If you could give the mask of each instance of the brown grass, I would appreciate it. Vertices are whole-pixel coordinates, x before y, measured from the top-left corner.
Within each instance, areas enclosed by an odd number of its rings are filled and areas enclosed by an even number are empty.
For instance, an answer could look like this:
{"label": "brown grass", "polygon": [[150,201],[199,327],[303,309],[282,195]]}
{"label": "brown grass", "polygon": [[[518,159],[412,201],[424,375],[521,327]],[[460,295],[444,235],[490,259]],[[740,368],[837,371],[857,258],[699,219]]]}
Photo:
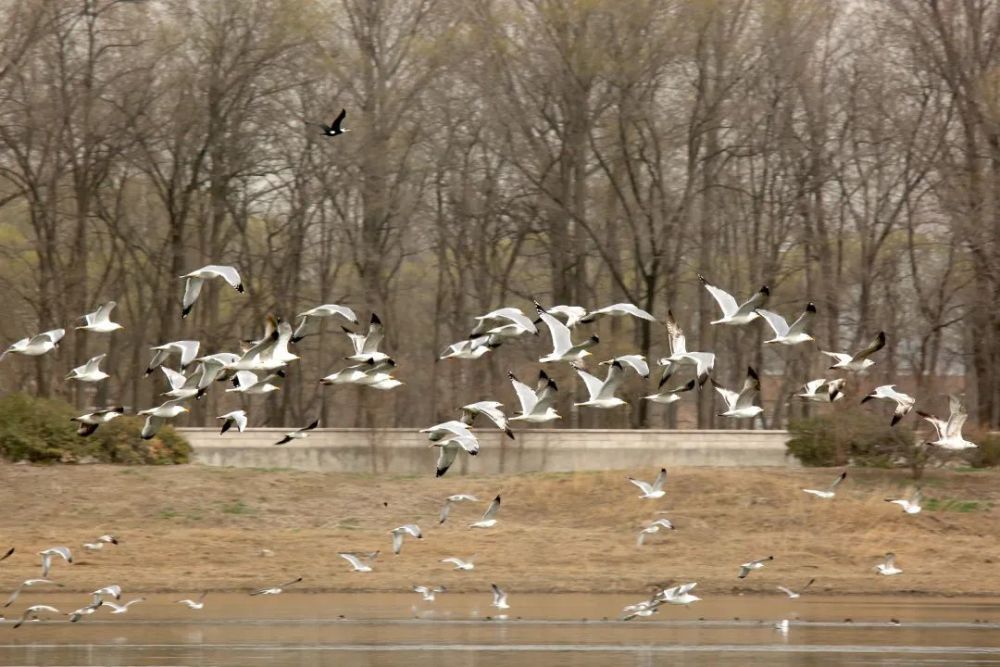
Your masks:
{"label": "brown grass", "polygon": [[[0,465],[5,499],[0,534],[18,552],[0,566],[5,581],[38,575],[36,551],[59,543],[72,547],[79,561],[71,567],[58,562],[52,574],[71,590],[88,590],[115,580],[132,591],[183,590],[241,590],[303,574],[307,588],[331,591],[404,591],[416,583],[439,583],[455,590],[478,590],[491,581],[516,581],[517,591],[640,591],[657,582],[697,581],[704,592],[772,591],[780,583],[795,588],[815,576],[818,590],[836,593],[1000,594],[1000,573],[994,564],[1000,526],[992,506],[1000,500],[1000,475],[992,472],[931,472],[923,484],[925,497],[970,503],[908,517],[883,499],[907,491],[908,482],[903,472],[853,469],[834,500],[824,501],[802,493],[801,487],[824,488],[839,470],[672,469],[663,500],[640,500],[625,474],[651,480],[656,470],[433,479],[198,467],[31,466]],[[663,509],[678,529],[637,548],[637,530]],[[467,528],[501,487],[504,495],[498,526],[488,531]],[[372,574],[353,573],[337,551],[382,550]],[[406,522],[417,522],[426,534],[423,540],[408,539],[400,556],[392,556],[389,529]],[[436,517],[444,496],[459,492],[476,493],[483,503],[457,505],[447,523],[439,527]],[[903,575],[883,578],[871,572],[872,565],[889,550],[896,552]],[[120,535],[122,544],[88,555],[80,545],[107,531]],[[742,581],[735,578],[740,562],[773,554],[776,561]],[[475,571],[453,572],[439,560],[450,555],[475,558]],[[274,551],[273,558],[259,555],[264,548]]]}

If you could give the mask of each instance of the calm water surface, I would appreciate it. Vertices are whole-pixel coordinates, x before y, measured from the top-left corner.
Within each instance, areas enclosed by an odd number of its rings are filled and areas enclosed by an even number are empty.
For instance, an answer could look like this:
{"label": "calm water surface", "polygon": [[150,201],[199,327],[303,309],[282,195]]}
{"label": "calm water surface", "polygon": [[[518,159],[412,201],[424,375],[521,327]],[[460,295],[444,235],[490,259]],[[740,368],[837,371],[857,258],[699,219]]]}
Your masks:
{"label": "calm water surface", "polygon": [[[13,631],[10,622],[0,625],[0,665],[352,665],[376,667],[403,664],[413,667],[526,667],[536,665],[776,665],[1000,665],[1000,599],[942,599],[804,596],[800,601],[779,597],[711,597],[688,608],[670,607],[649,618],[617,622],[621,607],[642,597],[614,595],[518,595],[512,591],[507,619],[494,618],[490,594],[442,594],[435,603],[421,603],[417,594],[285,594],[261,599],[237,594],[208,595],[205,609],[196,612],[172,603],[177,595],[151,595],[124,615],[112,615],[102,610],[74,625],[61,619],[27,624]],[[28,604],[47,603],[65,611],[84,605],[87,596],[36,593],[7,610],[8,618],[17,617]],[[785,617],[791,621],[787,634],[774,629],[774,622]]]}

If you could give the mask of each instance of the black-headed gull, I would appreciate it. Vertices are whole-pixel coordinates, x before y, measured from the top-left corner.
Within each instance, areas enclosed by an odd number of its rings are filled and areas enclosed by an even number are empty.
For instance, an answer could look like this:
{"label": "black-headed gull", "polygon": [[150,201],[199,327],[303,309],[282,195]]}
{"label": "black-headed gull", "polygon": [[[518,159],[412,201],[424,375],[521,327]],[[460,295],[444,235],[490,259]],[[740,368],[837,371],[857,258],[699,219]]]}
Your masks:
{"label": "black-headed gull", "polygon": [[752,571],[762,568],[768,562],[773,560],[774,556],[772,555],[761,559],[755,560],[742,564],[738,576],[740,579],[744,578]]}
{"label": "black-headed gull", "polygon": [[891,552],[885,554],[884,561],[875,565],[872,569],[879,574],[889,576],[901,574],[903,571],[895,566],[895,554]]}
{"label": "black-headed gull", "polygon": [[687,605],[702,599],[689,593],[697,585],[697,582],[692,582],[666,589],[659,594],[659,598],[668,604],[677,605]]}
{"label": "black-headed gull", "polygon": [[273,587],[260,588],[249,593],[250,596],[269,595],[274,595],[281,594],[285,589],[294,584],[300,583],[304,578],[300,576],[292,580]]}
{"label": "black-headed gull", "polygon": [[876,363],[867,357],[871,357],[870,356],[884,347],[886,343],[886,334],[881,330],[867,347],[853,355],[842,353],[823,351],[821,353],[835,359],[835,362],[830,368],[857,372],[866,369]]}
{"label": "black-headed gull", "polygon": [[535,302],[536,309],[540,318],[549,331],[554,351],[538,359],[542,363],[579,360],[591,354],[588,349],[599,343],[599,337],[594,335],[577,344],[572,343],[570,328],[548,312],[539,304]]}
{"label": "black-headed gull", "polygon": [[117,600],[120,600],[122,594],[122,590],[120,586],[116,584],[102,587],[96,590],[91,592],[92,600],[96,602],[104,598],[105,596],[112,597]]}
{"label": "black-headed gull", "polygon": [[657,476],[652,484],[630,477],[625,478],[639,488],[642,492],[639,498],[650,499],[656,499],[664,496],[665,492],[663,489],[667,476],[667,472],[665,468],[661,468]]}
{"label": "black-headed gull", "polygon": [[975,444],[965,439],[961,432],[968,415],[966,408],[957,396],[951,395],[949,400],[950,408],[950,415],[947,421],[936,418],[929,414],[918,410],[917,414],[932,424],[935,428],[937,439],[927,443],[944,449],[957,450],[975,448]]}
{"label": "black-headed gull", "polygon": [[179,277],[185,281],[185,287],[182,302],[182,319],[187,317],[199,296],[205,280],[221,277],[240,294],[245,292],[238,270],[231,266],[215,265],[208,265]]}
{"label": "black-headed gull", "polygon": [[763,317],[774,332],[774,337],[763,342],[770,344],[794,345],[814,340],[813,336],[805,331],[810,327],[816,313],[816,306],[810,302],[806,307],[803,313],[789,326],[784,317],[770,311],[758,308],[756,312]]}
{"label": "black-headed gull", "polygon": [[82,316],[86,323],[85,325],[76,327],[76,329],[103,333],[115,331],[124,328],[121,324],[110,321],[110,314],[117,304],[115,301],[110,301],[100,306],[96,311]]}
{"label": "black-headed gull", "polygon": [[798,599],[804,591],[810,587],[814,582],[816,578],[812,578],[797,592],[783,586],[777,586],[777,589],[783,592],[791,599]]}
{"label": "black-headed gull", "polygon": [[555,382],[542,369],[539,373],[539,381],[536,389],[531,388],[517,379],[512,372],[508,371],[508,376],[513,386],[521,407],[520,413],[514,417],[510,417],[508,421],[516,421],[521,420],[536,423],[542,423],[562,418],[553,408],[558,388]]}
{"label": "black-headed gull", "polygon": [[726,404],[726,410],[718,415],[735,418],[753,418],[763,412],[763,407],[753,404],[760,392],[760,381],[756,372],[752,367],[748,367],[747,376],[739,393],[727,389],[723,387],[712,378],[712,384]]}
{"label": "black-headed gull", "polygon": [[34,336],[21,339],[10,345],[0,356],[0,361],[8,354],[19,354],[27,356],[40,356],[52,350],[57,347],[60,340],[64,337],[65,329],[54,329],[38,334]]}
{"label": "black-headed gull", "polygon": [[106,603],[100,599],[96,599],[91,603],[66,614],[69,618],[69,622],[74,623],[79,622],[83,617],[94,613]]}
{"label": "black-headed gull", "polygon": [[410,523],[400,526],[391,530],[393,549],[393,553],[397,556],[401,551],[405,535],[409,535],[418,539],[422,539],[422,533],[418,525]]}
{"label": "black-headed gull", "polygon": [[70,419],[79,423],[77,434],[84,437],[92,434],[102,424],[104,424],[124,414],[124,407],[119,406],[91,412]]}
{"label": "black-headed gull", "polygon": [[576,407],[590,407],[608,409],[628,404],[622,399],[614,395],[624,380],[624,370],[620,362],[614,361],[610,366],[606,377],[603,381],[588,372],[577,362],[571,363],[585,384],[589,395],[588,400],[574,403]]}
{"label": "black-headed gull", "polygon": [[208,592],[203,592],[197,599],[183,599],[175,601],[175,603],[184,605],[193,610],[200,610],[204,608],[204,600]]}
{"label": "black-headed gull", "polygon": [[129,601],[122,605],[119,605],[115,603],[106,601],[103,604],[111,609],[113,614],[122,614],[127,612],[130,606],[145,601],[145,597],[140,597]]}
{"label": "black-headed gull", "polygon": [[764,305],[769,295],[769,288],[765,285],[745,302],[740,306],[731,294],[709,283],[700,273],[698,277],[724,313],[722,318],[709,323],[716,324],[737,326],[747,324],[757,319],[760,315],[755,311]]}
{"label": "black-headed gull", "polygon": [[475,528],[491,528],[497,524],[496,516],[500,507],[501,501],[501,495],[498,493],[488,507],[481,520],[475,522],[470,524],[470,527]]}
{"label": "black-headed gull", "polygon": [[835,495],[835,490],[837,486],[845,480],[848,472],[844,471],[824,490],[808,489],[803,488],[802,490],[807,493],[825,499],[832,499]]}
{"label": "black-headed gull", "polygon": [[873,391],[862,399],[861,404],[870,400],[881,399],[895,402],[896,405],[890,425],[894,426],[907,414],[911,411],[915,404],[915,398],[899,391],[895,389],[895,385],[881,385],[872,390]]}
{"label": "black-headed gull", "polygon": [[457,557],[448,557],[441,560],[442,563],[449,563],[456,566],[452,569],[466,571],[473,570],[475,566],[472,559],[464,560]]}
{"label": "black-headed gull", "polygon": [[916,489],[911,495],[910,499],[886,499],[887,502],[899,505],[906,514],[915,514],[920,513],[922,509],[921,505],[922,495],[919,489]]}
{"label": "black-headed gull", "polygon": [[225,433],[235,425],[238,432],[242,433],[245,429],[248,421],[246,412],[243,410],[237,410],[222,414],[216,418],[223,421],[220,431],[220,435]]}

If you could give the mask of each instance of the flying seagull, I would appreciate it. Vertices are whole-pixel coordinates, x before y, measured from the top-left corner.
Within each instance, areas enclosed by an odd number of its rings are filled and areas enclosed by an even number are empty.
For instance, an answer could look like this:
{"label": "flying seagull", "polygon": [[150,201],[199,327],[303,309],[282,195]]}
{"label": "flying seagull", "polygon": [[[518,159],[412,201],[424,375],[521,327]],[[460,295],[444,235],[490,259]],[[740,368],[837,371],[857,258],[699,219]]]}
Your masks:
{"label": "flying seagull", "polygon": [[85,325],[76,327],[76,329],[104,333],[111,332],[125,327],[110,320],[110,314],[117,304],[115,301],[110,301],[100,306],[96,311],[82,316],[86,323]]}
{"label": "flying seagull", "polygon": [[40,356],[50,351],[55,348],[63,337],[65,333],[65,329],[54,329],[36,335],[32,337],[19,340],[9,346],[0,356],[0,361],[8,354],[20,354],[28,356]]}
{"label": "flying seagull", "polygon": [[872,390],[873,391],[862,399],[861,403],[876,399],[882,399],[895,402],[896,405],[890,425],[894,426],[907,414],[911,411],[915,404],[915,398],[899,391],[895,389],[895,385],[881,385]]}
{"label": "flying seagull", "polygon": [[745,578],[750,572],[762,568],[769,561],[773,560],[774,556],[768,556],[768,557],[752,561],[742,564],[738,578]]}
{"label": "flying seagull", "polygon": [[656,499],[664,496],[665,492],[663,489],[667,476],[667,472],[665,468],[661,468],[656,478],[652,484],[630,477],[625,478],[639,488],[642,492],[639,498],[650,499]]}
{"label": "flying seagull", "polygon": [[140,434],[143,439],[150,439],[155,436],[167,419],[171,419],[176,417],[183,413],[191,411],[187,407],[183,405],[181,399],[174,399],[165,402],[159,406],[138,412],[137,415],[146,415],[147,418]]}
{"label": "flying seagull", "polygon": [[117,600],[120,600],[122,593],[122,588],[116,584],[103,587],[96,590],[91,593],[93,601],[96,602],[102,599],[106,596],[112,597]]}
{"label": "flying seagull", "polygon": [[421,585],[413,587],[413,591],[418,593],[422,596],[422,600],[431,602],[435,600],[436,594],[441,593],[446,591],[446,588],[439,586],[431,588],[432,587]]}
{"label": "flying seagull", "polygon": [[403,545],[404,536],[408,535],[422,540],[422,533],[418,525],[414,524],[406,524],[391,530],[393,545],[393,551],[396,556],[400,553]]}
{"label": "flying seagull", "polygon": [[641,377],[648,378],[650,374],[649,366],[644,356],[637,354],[631,354],[627,355],[621,355],[605,361],[600,362],[600,365],[611,365],[616,362],[620,363],[623,367],[631,368]]}
{"label": "flying seagull", "polygon": [[632,316],[641,319],[655,322],[656,320],[649,312],[645,311],[630,303],[619,303],[589,312],[580,319],[580,323],[588,323],[596,321],[607,316]]}
{"label": "flying seagull", "polygon": [[443,351],[439,357],[440,360],[451,359],[464,359],[468,360],[477,359],[483,356],[494,349],[498,348],[502,344],[498,336],[490,335],[483,335],[474,337],[451,344]]}
{"label": "flying seagull", "polygon": [[501,610],[509,609],[510,607],[507,601],[508,597],[507,593],[502,590],[494,583],[490,585],[493,593],[493,601],[491,605]]}
{"label": "flying seagull", "polygon": [[308,437],[309,433],[308,432],[317,428],[319,424],[319,420],[317,419],[313,421],[313,422],[306,426],[291,432],[286,433],[283,438],[274,444],[277,445],[282,445],[292,441],[294,439],[299,439]]}
{"label": "flying seagull", "polygon": [[479,450],[479,443],[477,439],[470,434],[470,436],[451,435],[446,437],[442,440],[432,443],[432,446],[439,448],[439,453],[436,464],[436,477],[442,477],[452,465],[457,457],[459,451],[464,451],[470,455],[477,455]]}
{"label": "flying seagull", "polygon": [[538,330],[534,322],[517,307],[504,307],[475,318],[477,323],[470,334],[470,339],[485,335],[494,335],[502,339],[506,339],[518,337],[526,333],[537,334]]}
{"label": "flying seagull", "polygon": [[269,595],[274,595],[281,594],[285,588],[302,581],[303,577],[300,576],[294,579],[274,587],[269,587],[258,589],[249,593],[250,596]]}
{"label": "flying seagull", "polygon": [[465,421],[453,420],[449,420],[420,430],[420,433],[428,433],[428,439],[432,442],[438,442],[447,441],[457,437],[476,439],[476,438]]}
{"label": "flying seagull", "polygon": [[901,574],[903,571],[895,566],[895,554],[890,552],[891,553],[886,553],[884,562],[876,564],[872,569],[879,574],[888,576]]}
{"label": "flying seagull", "polygon": [[70,564],[74,563],[70,549],[64,546],[54,546],[38,552],[41,557],[42,574],[41,578],[47,578],[49,573],[53,557],[58,556]]}
{"label": "flying seagull", "polygon": [[478,498],[469,494],[455,494],[447,497],[439,515],[439,524],[443,524],[448,519],[452,504],[465,501],[478,502]]}
{"label": "flying seagull", "polygon": [[654,534],[663,530],[674,530],[673,524],[667,519],[658,519],[642,529],[639,533],[637,540],[637,546],[643,546],[647,536]]}
{"label": "flying seagull", "polygon": [[480,401],[474,403],[468,404],[461,407],[463,421],[471,426],[478,415],[483,415],[491,421],[511,439],[515,439],[514,435],[507,423],[507,418],[501,409],[503,407],[502,403],[495,401]]}
{"label": "flying seagull", "polygon": [[334,316],[338,316],[342,317],[352,324],[358,324],[358,318],[352,309],[348,307],[335,304],[324,304],[298,314],[299,321],[290,340],[292,343],[296,343],[303,339],[307,335],[306,331],[307,325],[311,320]]}
{"label": "flying seagull", "polygon": [[774,338],[763,341],[768,344],[773,343],[788,345],[800,344],[815,339],[805,331],[811,325],[816,313],[816,306],[810,302],[806,307],[803,313],[789,326],[785,318],[773,312],[759,308],[755,311],[765,319],[774,332]]}
{"label": "flying seagull", "polygon": [[763,407],[754,404],[755,399],[760,395],[760,381],[756,372],[752,367],[748,367],[747,377],[739,393],[726,389],[712,379],[712,383],[716,390],[722,397],[728,409],[718,415],[735,418],[753,418],[763,412]]}
{"label": "flying seagull", "polygon": [[160,366],[161,370],[167,379],[171,389],[162,395],[175,399],[201,398],[207,389],[207,386],[203,386],[203,376],[205,371],[204,366],[197,368],[190,376],[186,376],[165,366]]}
{"label": "flying seagull", "polygon": [[815,402],[831,402],[844,398],[842,391],[847,379],[842,378],[831,380],[821,378],[807,382],[799,393],[798,392],[795,396],[804,400]]}
{"label": "flying seagull", "polygon": [[450,563],[456,566],[453,569],[458,570],[466,571],[474,569],[474,564],[471,559],[465,560],[455,557],[448,557],[441,560],[442,563]]}
{"label": "flying seagull", "polygon": [[152,359],[148,364],[144,375],[147,376],[153,373],[156,368],[164,363],[171,355],[176,354],[180,355],[180,366],[181,370],[185,369],[197,356],[200,346],[200,342],[196,340],[180,340],[149,348],[155,353]]}
{"label": "flying seagull", "polygon": [[203,592],[199,597],[193,600],[191,599],[187,599],[177,600],[176,603],[184,605],[193,610],[201,610],[204,606],[204,600],[208,592]]}
{"label": "flying seagull", "polygon": [[322,129],[325,136],[331,137],[340,135],[351,130],[342,127],[343,122],[346,117],[346,109],[343,109],[329,126],[318,122],[318,124]]}
{"label": "flying seagull", "polygon": [[374,568],[369,564],[378,556],[379,551],[366,554],[361,554],[350,552],[338,552],[338,555],[351,564],[353,571],[365,573],[366,572],[372,572]]}
{"label": "flying seagull", "polygon": [[23,581],[10,595],[6,601],[2,606],[5,608],[10,606],[14,602],[16,601],[24,588],[40,585],[48,585],[50,584],[59,587],[64,586],[62,584],[46,578],[31,578]]}
{"label": "flying seagull", "polygon": [[106,423],[124,414],[124,407],[119,406],[96,411],[75,417],[70,420],[80,423],[76,433],[80,436],[89,436],[102,424]]}
{"label": "flying seagull", "polygon": [[791,599],[798,599],[804,591],[810,587],[814,582],[816,578],[812,578],[797,592],[793,591],[783,586],[777,586],[777,589],[783,592]]}
{"label": "flying seagull", "polygon": [[546,422],[561,418],[553,407],[556,399],[557,385],[542,369],[539,373],[539,381],[536,389],[531,388],[517,379],[512,372],[508,371],[508,377],[511,381],[518,398],[521,408],[520,412],[517,416],[511,417],[510,421],[522,420],[537,423]]}
{"label": "flying seagull", "polygon": [[702,352],[688,352],[686,348],[686,338],[683,330],[673,316],[672,311],[668,310],[667,317],[664,325],[667,330],[670,352],[669,356],[658,360],[658,365],[665,367],[658,386],[662,387],[679,366],[693,366],[699,385],[703,385],[714,368],[715,354]]}
{"label": "flying seagull", "polygon": [[679,605],[687,605],[700,600],[700,598],[691,594],[690,591],[698,584],[693,582],[666,589],[659,594],[659,598],[668,604]]}
{"label": "flying seagull", "polygon": [[936,430],[937,439],[927,443],[944,449],[957,450],[975,448],[975,444],[965,439],[962,435],[962,428],[968,417],[968,411],[957,396],[951,395],[949,400],[950,406],[950,415],[947,421],[936,418],[926,413],[917,410],[917,414],[932,424]]}
{"label": "flying seagull", "polygon": [[496,525],[497,522],[496,515],[500,507],[501,501],[501,495],[498,493],[488,507],[481,520],[470,524],[470,527],[475,528],[490,528]]}
{"label": "flying seagull", "polygon": [[90,615],[96,612],[98,608],[99,608],[105,604],[103,600],[99,599],[95,599],[92,603],[71,612],[66,615],[69,616],[69,622],[75,623],[81,620],[83,616]]}
{"label": "flying seagull", "polygon": [[545,310],[541,305],[535,302],[536,309],[540,319],[548,327],[553,347],[553,351],[547,355],[540,358],[538,362],[542,363],[579,360],[591,354],[587,349],[599,343],[599,337],[595,335],[578,344],[572,342],[570,329],[564,324]]}
{"label": "flying seagull", "polygon": [[277,371],[262,378],[252,371],[238,371],[232,379],[233,387],[226,389],[226,393],[235,392],[251,395],[264,395],[280,389],[279,385],[273,384],[273,382],[280,382],[286,375],[283,370],[279,369]]}
{"label": "flying seagull", "polygon": [[354,349],[354,353],[346,359],[362,362],[381,361],[388,358],[388,354],[378,351],[378,347],[384,337],[384,329],[381,321],[377,314],[372,313],[367,333],[363,335],[355,333],[343,327],[341,328],[348,336]]}
{"label": "flying seagull", "polygon": [[886,499],[886,502],[888,502],[899,505],[906,514],[915,514],[920,513],[922,509],[921,505],[922,495],[919,489],[914,491],[909,499]]}
{"label": "flying seagull", "polygon": [[221,277],[240,294],[245,292],[241,278],[236,268],[231,266],[215,265],[208,265],[179,277],[185,280],[185,288],[182,300],[182,319],[187,317],[199,296],[205,280]]}
{"label": "flying seagull", "polygon": [[697,380],[692,378],[687,384],[677,387],[668,387],[669,380],[673,374],[672,370],[668,368],[661,379],[657,393],[644,396],[644,399],[657,403],[663,404],[667,404],[681,400],[681,393],[693,390],[696,386]]}
{"label": "flying seagull", "polygon": [[698,278],[718,304],[723,313],[723,317],[710,323],[716,324],[736,326],[750,323],[759,317],[757,309],[763,306],[769,296],[769,289],[766,285],[741,305],[738,305],[734,297],[727,292],[709,283],[700,273]]}
{"label": "flying seagull", "polygon": [[220,435],[225,433],[235,425],[238,432],[243,433],[247,425],[247,413],[243,410],[236,410],[217,417],[218,420],[223,420],[220,432]]}
{"label": "flying seagull", "polygon": [[74,368],[67,377],[66,380],[76,380],[82,382],[94,383],[105,379],[110,376],[99,368],[100,363],[106,356],[106,354],[100,354],[88,360],[84,365]]}
{"label": "flying seagull", "polygon": [[620,362],[614,361],[610,366],[604,382],[587,372],[577,361],[571,363],[585,384],[588,391],[589,397],[587,401],[574,403],[576,407],[590,407],[608,409],[627,404],[624,400],[614,395],[624,380],[624,370]]}
{"label": "flying seagull", "polygon": [[848,472],[844,471],[824,490],[808,489],[801,489],[806,493],[811,494],[823,499],[830,499],[834,497],[836,487],[845,480]]}
{"label": "flying seagull", "polygon": [[835,362],[830,368],[857,372],[866,369],[876,363],[867,357],[871,357],[870,356],[884,347],[886,343],[886,336],[884,331],[880,331],[872,342],[864,349],[853,355],[842,353],[823,351],[821,353],[835,359]]}
{"label": "flying seagull", "polygon": [[21,617],[12,627],[12,629],[16,629],[22,625],[27,620],[38,620],[38,614],[45,612],[57,614],[60,613],[58,609],[48,605],[34,605],[27,608]]}
{"label": "flying seagull", "polygon": [[122,614],[127,612],[130,606],[142,602],[146,600],[143,596],[129,601],[122,605],[111,602],[104,602],[104,605],[110,607],[113,614]]}

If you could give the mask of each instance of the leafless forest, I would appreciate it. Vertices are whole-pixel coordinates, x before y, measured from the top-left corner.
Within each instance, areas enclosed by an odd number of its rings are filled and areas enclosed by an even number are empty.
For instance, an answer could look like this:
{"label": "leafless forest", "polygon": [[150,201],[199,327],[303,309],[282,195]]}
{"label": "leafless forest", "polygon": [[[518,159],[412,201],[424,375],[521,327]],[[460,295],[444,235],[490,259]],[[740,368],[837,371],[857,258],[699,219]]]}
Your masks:
{"label": "leafless forest", "polygon": [[[160,402],[163,377],[142,378],[151,346],[183,337],[202,340],[202,354],[238,349],[239,340],[259,336],[268,312],[287,319],[319,303],[342,303],[381,317],[403,387],[390,392],[319,386],[317,379],[343,365],[349,343],[336,323],[301,342],[281,392],[252,399],[251,425],[297,424],[316,414],[329,426],[425,426],[464,401],[491,398],[514,404],[506,370],[531,378],[548,338],[527,336],[475,361],[436,360],[444,346],[468,336],[475,316],[504,305],[573,304],[594,308],[626,300],[659,316],[671,308],[697,349],[717,352],[719,381],[735,386],[751,363],[765,373],[766,424],[776,427],[804,409],[785,400],[804,380],[821,376],[827,365],[813,346],[764,351],[760,327],[711,328],[718,308],[696,278],[699,273],[743,299],[766,283],[772,309],[793,316],[811,299],[819,308],[815,336],[821,350],[856,350],[884,328],[890,341],[864,382],[894,381],[931,404],[954,387],[965,392],[974,422],[1000,427],[1000,2],[993,0],[845,2],[778,0],[0,0],[0,283],[4,293],[0,345],[57,325],[69,332],[55,355],[8,359],[0,367],[0,389],[61,397],[82,408],[116,401],[137,410]],[[594,361],[629,352],[663,356],[667,338],[660,324],[610,317],[595,327],[602,337]],[[190,319],[180,319],[181,274],[210,262],[240,267],[248,294],[210,283]],[[599,415],[569,410],[562,426],[676,426],[677,411],[635,399],[630,410]],[[113,298],[123,330],[107,337],[72,331],[74,319]],[[65,384],[66,371],[105,350],[110,378],[94,392]],[[239,400],[213,391],[178,425],[208,423]],[[721,427],[711,391],[701,391],[686,422]],[[568,366],[555,372],[567,401],[582,388]],[[346,135],[327,138],[319,129],[345,107]],[[646,391],[634,376],[625,391],[632,400]]]}

